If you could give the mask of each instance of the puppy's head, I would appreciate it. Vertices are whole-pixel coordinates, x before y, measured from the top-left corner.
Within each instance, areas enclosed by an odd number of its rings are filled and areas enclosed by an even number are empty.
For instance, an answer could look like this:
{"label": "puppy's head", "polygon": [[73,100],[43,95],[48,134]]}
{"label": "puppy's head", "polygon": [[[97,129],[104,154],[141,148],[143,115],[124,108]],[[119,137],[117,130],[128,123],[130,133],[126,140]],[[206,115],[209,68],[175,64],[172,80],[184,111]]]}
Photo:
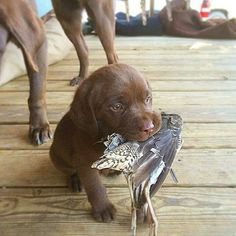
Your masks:
{"label": "puppy's head", "polygon": [[161,116],[152,110],[152,95],[149,85],[142,75],[133,68],[124,64],[116,64],[103,67],[95,72],[80,85],[73,100],[70,111],[72,119],[77,126],[92,137],[99,138],[115,132],[120,134],[129,140],[143,141],[160,129],[161,123]]}

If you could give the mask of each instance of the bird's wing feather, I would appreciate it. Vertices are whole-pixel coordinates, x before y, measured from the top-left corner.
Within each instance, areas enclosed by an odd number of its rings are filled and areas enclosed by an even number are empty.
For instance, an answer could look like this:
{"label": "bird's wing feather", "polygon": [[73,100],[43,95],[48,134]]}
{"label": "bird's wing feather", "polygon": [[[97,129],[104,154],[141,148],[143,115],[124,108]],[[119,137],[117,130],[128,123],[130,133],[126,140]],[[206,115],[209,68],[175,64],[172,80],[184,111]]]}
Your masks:
{"label": "bird's wing feather", "polygon": [[133,169],[134,186],[137,187],[143,182],[146,180],[150,179],[150,173],[154,173],[153,172],[160,164],[162,160],[162,157],[155,154],[153,154],[153,156],[148,159],[144,164],[135,169]]}
{"label": "bird's wing feather", "polygon": [[[166,177],[169,172],[170,168],[177,153],[180,149],[182,145],[181,133],[182,125],[182,119],[181,121],[178,115],[177,117],[174,121],[173,117],[168,119],[168,121],[166,124],[171,135],[171,137],[168,135],[169,140],[168,145],[162,145],[160,152],[161,155],[163,155],[163,162],[165,163],[165,167],[156,182],[151,188],[150,191],[150,195],[153,196],[159,189],[163,183]],[[159,146],[160,144],[159,140],[165,139],[162,137],[157,141],[156,145]]]}
{"label": "bird's wing feather", "polygon": [[102,169],[106,169],[107,168],[115,170],[122,171],[127,168],[132,168],[133,163],[135,159],[136,159],[138,154],[136,150],[137,150],[137,145],[136,145],[131,142],[127,142],[123,144],[122,144],[117,147],[106,153],[97,161],[93,163],[92,168],[96,168],[100,170]]}

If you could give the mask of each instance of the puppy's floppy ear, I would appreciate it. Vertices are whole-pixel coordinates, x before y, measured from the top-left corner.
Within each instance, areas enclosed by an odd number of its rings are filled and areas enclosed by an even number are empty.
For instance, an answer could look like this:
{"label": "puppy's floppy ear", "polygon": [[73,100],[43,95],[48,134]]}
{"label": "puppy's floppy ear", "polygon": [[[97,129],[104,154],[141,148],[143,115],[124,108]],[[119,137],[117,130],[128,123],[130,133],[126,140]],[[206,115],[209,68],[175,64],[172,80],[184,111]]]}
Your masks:
{"label": "puppy's floppy ear", "polygon": [[81,83],[76,92],[69,112],[71,118],[75,125],[80,129],[81,129],[92,137],[96,138],[98,135],[98,126],[96,118],[94,111],[94,108],[95,104],[93,103],[92,94],[92,86],[89,80],[86,79],[86,80]]}

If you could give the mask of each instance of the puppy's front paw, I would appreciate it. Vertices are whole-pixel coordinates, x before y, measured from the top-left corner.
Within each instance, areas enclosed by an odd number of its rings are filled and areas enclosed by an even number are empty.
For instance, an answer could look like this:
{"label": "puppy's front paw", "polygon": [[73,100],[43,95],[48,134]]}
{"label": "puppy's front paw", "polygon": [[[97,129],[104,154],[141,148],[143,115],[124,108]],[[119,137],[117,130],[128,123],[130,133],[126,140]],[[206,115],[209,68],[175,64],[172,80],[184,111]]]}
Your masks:
{"label": "puppy's front paw", "polygon": [[46,125],[38,126],[30,125],[29,134],[31,141],[34,145],[40,145],[47,142],[48,140],[52,139],[53,135],[51,130],[50,129],[49,124],[44,124]]}
{"label": "puppy's front paw", "polygon": [[116,215],[116,209],[113,204],[112,205],[109,201],[108,204],[105,206],[104,207],[100,206],[99,208],[95,208],[93,207],[92,211],[92,215],[96,221],[101,222],[110,222],[115,219]]}

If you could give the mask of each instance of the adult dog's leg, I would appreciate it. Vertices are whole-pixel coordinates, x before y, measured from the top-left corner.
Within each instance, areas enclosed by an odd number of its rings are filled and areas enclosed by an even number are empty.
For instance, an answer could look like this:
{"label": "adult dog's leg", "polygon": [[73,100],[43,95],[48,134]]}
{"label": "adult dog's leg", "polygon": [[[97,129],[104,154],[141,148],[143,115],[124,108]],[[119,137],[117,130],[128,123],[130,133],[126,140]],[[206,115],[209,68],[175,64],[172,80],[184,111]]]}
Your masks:
{"label": "adult dog's leg", "polygon": [[76,0],[65,1],[61,0],[52,0],[54,8],[56,15],[64,30],[67,36],[73,44],[76,50],[80,63],[80,68],[79,75],[71,80],[70,84],[73,85],[79,84],[80,80],[86,78],[88,74],[88,67],[89,63],[88,58],[88,49],[83,36],[82,29],[82,22],[81,24],[82,12],[83,8],[82,3]]}
{"label": "adult dog's leg", "polygon": [[29,118],[30,128],[29,133],[32,143],[38,145],[44,143],[48,141],[48,139],[52,138],[52,134],[50,130],[49,123],[47,118],[46,99],[45,94],[46,96],[46,87],[47,65],[47,43],[45,38],[42,44],[36,53],[35,56],[38,67],[38,71],[34,71],[32,67],[29,64],[25,54],[23,50],[24,57],[30,84],[30,93],[28,101],[28,104],[30,112],[30,120]]}
{"label": "adult dog's leg", "polygon": [[86,7],[86,9],[90,17],[94,20],[96,29],[96,31],[99,37],[104,49],[106,53],[107,59],[109,64],[117,63],[118,62],[118,58],[116,52],[114,44],[115,36],[115,21],[113,1],[111,0],[103,0],[99,1],[96,0],[92,1],[88,1]]}

